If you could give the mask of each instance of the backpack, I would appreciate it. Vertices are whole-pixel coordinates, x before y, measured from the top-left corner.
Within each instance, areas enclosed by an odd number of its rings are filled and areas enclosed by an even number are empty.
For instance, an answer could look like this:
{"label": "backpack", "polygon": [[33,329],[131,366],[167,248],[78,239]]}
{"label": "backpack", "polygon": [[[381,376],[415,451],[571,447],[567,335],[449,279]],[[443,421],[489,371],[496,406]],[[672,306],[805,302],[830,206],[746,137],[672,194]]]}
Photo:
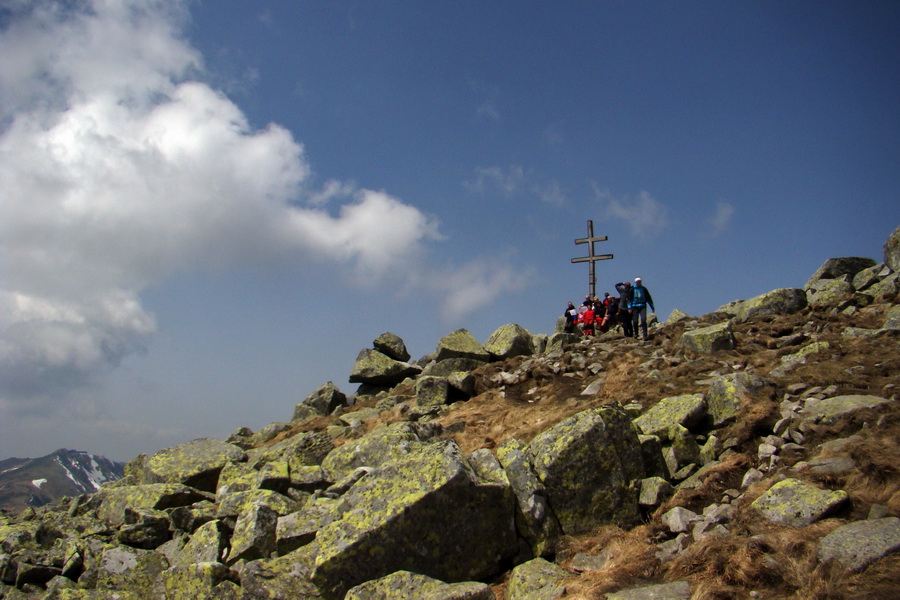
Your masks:
{"label": "backpack", "polygon": [[645,288],[641,287],[633,287],[632,304],[633,307],[643,307],[646,303]]}

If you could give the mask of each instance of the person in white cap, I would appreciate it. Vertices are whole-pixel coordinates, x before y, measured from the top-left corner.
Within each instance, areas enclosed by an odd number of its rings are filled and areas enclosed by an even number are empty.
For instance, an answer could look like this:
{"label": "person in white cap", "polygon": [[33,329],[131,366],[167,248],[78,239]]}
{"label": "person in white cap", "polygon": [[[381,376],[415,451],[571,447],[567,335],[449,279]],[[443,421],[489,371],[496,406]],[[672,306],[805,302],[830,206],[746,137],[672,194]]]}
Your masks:
{"label": "person in white cap", "polygon": [[655,314],[655,308],[649,290],[643,286],[641,277],[636,277],[635,282],[630,295],[629,308],[631,312],[633,337],[637,338],[638,330],[638,322],[640,321],[642,332],[642,340],[648,341],[647,322],[647,305]]}

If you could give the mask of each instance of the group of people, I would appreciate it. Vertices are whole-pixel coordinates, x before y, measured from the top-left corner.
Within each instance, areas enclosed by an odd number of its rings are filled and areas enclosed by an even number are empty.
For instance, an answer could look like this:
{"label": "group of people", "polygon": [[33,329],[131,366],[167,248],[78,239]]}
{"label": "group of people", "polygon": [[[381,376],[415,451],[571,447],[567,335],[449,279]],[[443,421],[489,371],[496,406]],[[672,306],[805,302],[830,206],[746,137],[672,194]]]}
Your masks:
{"label": "group of people", "polygon": [[584,302],[576,308],[570,301],[564,313],[566,318],[565,331],[573,334],[580,329],[584,335],[592,335],[608,331],[619,323],[625,336],[637,339],[640,325],[643,340],[648,341],[647,316],[647,307],[654,313],[655,309],[649,290],[643,286],[642,277],[636,277],[633,284],[629,282],[616,283],[615,288],[620,296],[614,298],[607,292],[602,300],[596,297],[585,296]]}

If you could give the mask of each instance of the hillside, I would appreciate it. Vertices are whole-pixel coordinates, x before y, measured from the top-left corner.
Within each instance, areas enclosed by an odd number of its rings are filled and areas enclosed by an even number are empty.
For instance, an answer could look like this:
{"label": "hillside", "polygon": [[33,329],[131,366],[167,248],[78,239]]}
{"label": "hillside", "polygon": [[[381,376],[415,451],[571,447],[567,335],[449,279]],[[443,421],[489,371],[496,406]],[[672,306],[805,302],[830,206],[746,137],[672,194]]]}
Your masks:
{"label": "hillside", "polygon": [[440,339],[434,353],[412,363],[401,337],[386,332],[361,352],[348,379],[362,385],[349,397],[329,382],[295,405],[290,420],[253,431],[242,427],[226,440],[200,439],[129,462],[124,478],[96,492],[0,520],[0,598],[30,598],[388,599],[395,598],[526,600],[564,598],[795,598],[818,599],[895,598],[900,585],[900,408],[896,394],[900,378],[900,227],[885,246],[884,263],[858,258],[829,259],[806,283],[729,304],[701,318],[677,313],[652,326],[648,343],[623,338],[618,331],[587,338],[571,334],[534,335],[513,324],[502,327],[483,344],[461,329]]}
{"label": "hillside", "polygon": [[48,455],[34,459],[10,458],[0,462],[0,510],[16,514],[28,507],[39,507],[66,496],[76,496],[97,491],[102,484],[117,480],[123,476],[124,463],[117,463],[104,457],[73,450],[60,449]]}

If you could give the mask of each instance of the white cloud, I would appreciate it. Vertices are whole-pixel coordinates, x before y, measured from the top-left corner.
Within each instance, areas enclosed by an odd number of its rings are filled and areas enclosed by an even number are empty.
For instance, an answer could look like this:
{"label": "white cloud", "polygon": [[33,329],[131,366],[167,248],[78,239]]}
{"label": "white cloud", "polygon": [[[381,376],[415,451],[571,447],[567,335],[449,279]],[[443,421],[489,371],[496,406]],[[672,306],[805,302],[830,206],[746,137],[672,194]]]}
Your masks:
{"label": "white cloud", "polygon": [[[126,356],[143,349],[156,328],[155,318],[141,306],[140,292],[177,272],[228,267],[300,253],[343,265],[370,283],[387,274],[414,280],[422,274],[395,268],[399,265],[418,266],[426,243],[440,238],[436,220],[386,193],[328,181],[320,191],[308,191],[310,171],[302,145],[278,124],[254,130],[236,104],[201,80],[202,58],[183,38],[187,2],[179,0],[83,0],[75,2],[40,0],[9,5],[0,35],[0,339],[0,408],[24,410],[39,400],[51,401],[113,368]],[[448,312],[461,315],[520,283],[502,270],[469,267],[468,289],[491,285],[463,301],[448,300]],[[329,213],[325,206],[334,199],[342,203]]]}
{"label": "white cloud", "polygon": [[471,191],[481,194],[499,193],[508,199],[526,189],[526,175],[523,167],[518,165],[511,165],[507,167],[494,166],[490,167],[477,167],[473,179],[464,183],[465,187]]}
{"label": "white cloud", "polygon": [[708,220],[711,227],[710,235],[714,237],[722,234],[728,229],[735,211],[735,207],[731,204],[721,200],[716,202],[716,210],[713,216]]}
{"label": "white cloud", "polygon": [[533,277],[532,271],[514,267],[504,258],[474,260],[456,269],[450,269],[431,275],[423,283],[442,298],[441,311],[443,320],[448,323],[458,323],[467,315],[496,301],[498,297],[506,293],[522,290]]}
{"label": "white cloud", "polygon": [[606,217],[623,221],[627,224],[632,234],[645,239],[654,237],[666,229],[669,225],[668,210],[665,206],[652,197],[647,191],[641,191],[635,198],[618,198],[613,196],[607,191],[594,188],[598,199],[604,205]]}

